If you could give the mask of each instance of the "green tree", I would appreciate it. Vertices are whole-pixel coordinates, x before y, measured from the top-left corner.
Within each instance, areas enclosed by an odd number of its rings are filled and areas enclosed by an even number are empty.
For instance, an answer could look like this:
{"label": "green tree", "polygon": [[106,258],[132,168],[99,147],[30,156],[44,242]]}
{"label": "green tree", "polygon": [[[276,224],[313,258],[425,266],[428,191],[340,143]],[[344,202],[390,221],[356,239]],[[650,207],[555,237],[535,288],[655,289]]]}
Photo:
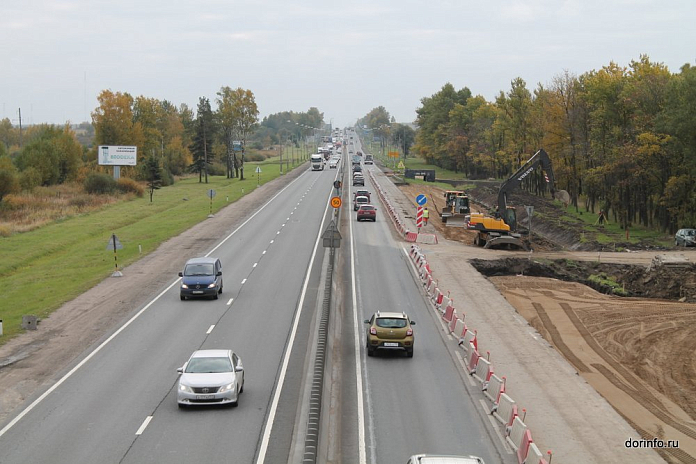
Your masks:
{"label": "green tree", "polygon": [[154,201],[153,200],[154,191],[161,188],[162,184],[162,169],[158,159],[154,152],[145,160],[144,168],[146,175],[147,184],[150,197],[150,202]]}
{"label": "green tree", "polygon": [[[0,154],[0,203],[4,196],[10,194],[20,192],[20,185],[18,171],[12,162],[12,160],[5,154]],[[4,147],[0,148],[0,152],[4,151]]]}
{"label": "green tree", "polygon": [[253,92],[240,88],[238,88],[232,92],[232,109],[234,125],[233,128],[235,135],[241,142],[242,150],[240,164],[239,168],[240,172],[239,179],[244,181],[244,160],[246,143],[256,126],[258,121],[258,109]]}
{"label": "green tree", "polygon": [[67,125],[62,129],[54,126],[44,125],[38,127],[35,134],[18,155],[15,162],[21,171],[30,168],[36,169],[40,175],[42,185],[52,185],[75,179],[79,168],[82,162],[82,147],[77,140],[73,131]]}
{"label": "green tree", "polygon": [[193,139],[190,148],[192,155],[193,161],[189,168],[193,172],[199,173],[199,182],[203,182],[203,176],[205,176],[205,183],[208,183],[208,165],[212,164],[213,159],[212,146],[215,135],[214,119],[209,100],[204,97],[200,97],[195,122]]}

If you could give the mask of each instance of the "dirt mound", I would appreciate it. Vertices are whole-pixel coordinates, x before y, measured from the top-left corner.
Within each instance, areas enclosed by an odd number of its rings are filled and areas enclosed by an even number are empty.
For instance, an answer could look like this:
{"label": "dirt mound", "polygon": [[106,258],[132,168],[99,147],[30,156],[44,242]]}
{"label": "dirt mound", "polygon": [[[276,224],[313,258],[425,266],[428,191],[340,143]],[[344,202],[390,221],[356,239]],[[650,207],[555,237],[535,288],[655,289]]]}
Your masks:
{"label": "dirt mound", "polygon": [[475,259],[470,262],[477,270],[488,277],[495,276],[518,275],[553,278],[570,282],[577,282],[588,286],[601,293],[621,296],[651,298],[696,303],[696,267],[692,264],[674,268],[668,266],[650,267],[633,265],[601,263],[584,261],[574,261],[562,259],[552,260],[533,260],[518,258],[507,258],[499,260],[489,260]]}

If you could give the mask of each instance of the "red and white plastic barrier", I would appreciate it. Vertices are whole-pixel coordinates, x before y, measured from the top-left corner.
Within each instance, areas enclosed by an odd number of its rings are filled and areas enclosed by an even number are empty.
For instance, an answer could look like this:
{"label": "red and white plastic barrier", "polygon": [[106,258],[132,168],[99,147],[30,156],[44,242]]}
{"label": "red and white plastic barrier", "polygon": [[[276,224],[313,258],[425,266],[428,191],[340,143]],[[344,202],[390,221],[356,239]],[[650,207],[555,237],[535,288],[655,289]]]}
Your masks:
{"label": "red and white plastic barrier", "polygon": [[455,334],[461,333],[459,344],[465,351],[465,367],[468,373],[478,380],[481,384],[483,393],[493,404],[490,412],[505,428],[506,440],[514,447],[519,464],[527,463],[549,464],[532,440],[531,432],[519,416],[517,404],[506,392],[506,378],[495,375],[492,364],[488,359],[482,358],[478,350],[478,335],[476,330],[469,329],[464,321],[464,313],[461,317],[457,314],[454,304],[454,298],[450,297],[449,292],[445,295],[438,286],[425,256],[417,245],[411,245],[409,254],[417,270],[420,279],[433,305],[441,314],[443,320],[447,322],[448,331]]}
{"label": "red and white plastic barrier", "polygon": [[497,404],[500,399],[500,395],[505,392],[505,378],[504,376],[501,378],[494,374],[492,374],[489,379],[488,384],[483,387],[484,395],[490,399],[493,403]]}
{"label": "red and white plastic barrier", "polygon": [[452,318],[448,326],[450,333],[453,333],[457,322],[459,322],[459,317],[456,312],[457,311],[453,311]]}
{"label": "red and white plastic barrier", "polygon": [[452,315],[454,311],[453,301],[454,300],[450,299],[448,304],[445,309],[444,315],[442,316],[445,321],[450,322],[452,319]]}
{"label": "red and white plastic barrier", "polygon": [[467,352],[467,362],[468,374],[471,375],[475,372],[478,363],[481,358],[479,352],[477,351],[472,343],[470,343],[469,348]]}
{"label": "red and white plastic barrier", "polygon": [[480,358],[477,363],[475,371],[473,375],[476,379],[480,381],[483,385],[487,385],[491,376],[493,373],[493,368],[491,364],[488,360],[484,358]]}
{"label": "red and white plastic barrier", "polygon": [[493,416],[505,426],[510,426],[514,419],[518,415],[516,402],[505,393],[501,393],[498,404],[493,407]]}

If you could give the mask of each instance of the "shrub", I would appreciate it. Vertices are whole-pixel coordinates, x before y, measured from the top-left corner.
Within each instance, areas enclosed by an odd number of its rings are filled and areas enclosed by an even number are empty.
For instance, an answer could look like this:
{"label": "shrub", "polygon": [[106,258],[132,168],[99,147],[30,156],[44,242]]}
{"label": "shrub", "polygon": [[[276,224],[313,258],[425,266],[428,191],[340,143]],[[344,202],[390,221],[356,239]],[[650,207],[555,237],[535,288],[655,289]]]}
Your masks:
{"label": "shrub", "polygon": [[225,176],[226,174],[226,167],[223,165],[218,163],[214,163],[208,166],[208,175],[219,176]]}
{"label": "shrub", "polygon": [[7,225],[2,224],[1,226],[0,224],[0,237],[8,237],[12,235],[12,231],[10,227]]}
{"label": "shrub", "polygon": [[116,182],[110,175],[99,173],[92,173],[85,178],[84,186],[86,191],[91,194],[105,194],[112,193],[116,188]]}
{"label": "shrub", "polygon": [[143,197],[144,193],[144,187],[136,181],[132,179],[121,177],[116,182],[116,187],[119,192],[124,193],[133,193],[139,197]]}
{"label": "shrub", "polygon": [[245,161],[257,162],[261,162],[265,160],[267,158],[263,155],[258,153],[255,153],[251,154],[245,155]]}
{"label": "shrub", "polygon": [[162,173],[162,186],[168,186],[173,185],[175,181],[173,176],[171,172],[167,169],[164,169]]}

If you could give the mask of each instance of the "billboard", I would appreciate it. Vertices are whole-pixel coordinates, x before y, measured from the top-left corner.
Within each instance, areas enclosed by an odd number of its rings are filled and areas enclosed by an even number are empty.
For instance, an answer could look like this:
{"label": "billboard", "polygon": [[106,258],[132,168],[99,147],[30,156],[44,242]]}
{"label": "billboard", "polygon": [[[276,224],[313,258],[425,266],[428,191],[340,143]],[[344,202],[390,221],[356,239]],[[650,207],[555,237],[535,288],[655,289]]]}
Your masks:
{"label": "billboard", "polygon": [[137,146],[110,146],[100,145],[98,148],[98,164],[101,165],[126,166],[136,166],[137,150]]}

